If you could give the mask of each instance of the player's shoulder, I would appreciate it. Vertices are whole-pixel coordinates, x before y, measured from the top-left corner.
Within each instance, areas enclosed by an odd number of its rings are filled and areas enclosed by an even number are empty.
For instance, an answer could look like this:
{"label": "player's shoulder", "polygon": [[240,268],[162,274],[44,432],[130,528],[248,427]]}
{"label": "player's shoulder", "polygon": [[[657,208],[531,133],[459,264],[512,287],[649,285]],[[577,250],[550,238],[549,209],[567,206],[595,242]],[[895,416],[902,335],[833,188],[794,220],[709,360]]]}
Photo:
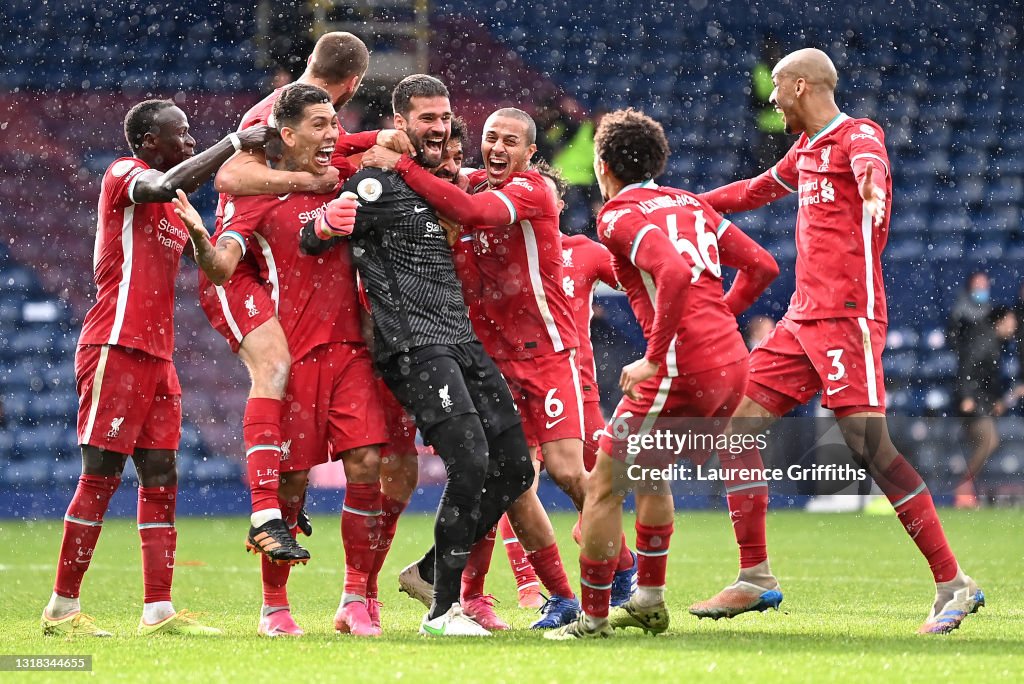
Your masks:
{"label": "player's shoulder", "polygon": [[147,163],[138,157],[131,156],[127,156],[116,159],[109,165],[104,175],[105,179],[118,180],[125,178],[129,179],[141,172],[151,168]]}
{"label": "player's shoulder", "polygon": [[563,235],[561,239],[563,247],[583,250],[604,249],[603,246],[586,235],[582,234],[573,234],[571,235]]}
{"label": "player's shoulder", "polygon": [[867,118],[849,118],[837,132],[845,141],[851,143],[859,141],[872,141],[883,145],[885,137],[883,129],[879,123]]}
{"label": "player's shoulder", "polygon": [[360,170],[344,182],[343,190],[355,193],[361,201],[371,203],[390,198],[397,190],[405,185],[400,176],[395,172],[372,167],[368,167]]}
{"label": "player's shoulder", "polygon": [[533,169],[525,169],[527,170],[512,173],[498,189],[504,189],[513,186],[517,186],[531,192],[538,189],[543,191],[547,191],[547,184],[544,182],[543,177],[539,172]]}
{"label": "player's shoulder", "polygon": [[597,229],[599,238],[603,245],[623,232],[631,230],[630,226],[642,219],[638,207],[636,197],[631,197],[632,193],[622,193],[607,202],[598,213],[597,222]]}
{"label": "player's shoulder", "polygon": [[239,126],[239,131],[257,125],[271,125],[270,120],[272,117],[273,107],[277,100],[282,89],[278,88],[266,96],[247,111],[243,117]]}

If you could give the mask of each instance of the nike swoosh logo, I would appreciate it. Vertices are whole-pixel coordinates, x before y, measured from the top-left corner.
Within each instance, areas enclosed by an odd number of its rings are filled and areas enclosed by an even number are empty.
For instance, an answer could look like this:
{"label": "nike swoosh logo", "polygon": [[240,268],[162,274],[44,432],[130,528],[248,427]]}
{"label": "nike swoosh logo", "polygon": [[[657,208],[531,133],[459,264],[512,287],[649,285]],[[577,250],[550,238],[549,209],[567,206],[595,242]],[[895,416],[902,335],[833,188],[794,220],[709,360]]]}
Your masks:
{"label": "nike swoosh logo", "polygon": [[470,555],[471,551],[461,552],[451,551],[450,554],[454,556],[466,556]]}
{"label": "nike swoosh logo", "polygon": [[284,201],[288,199],[289,198],[291,193],[289,193],[282,196],[278,196],[278,198],[280,201]]}
{"label": "nike swoosh logo", "polygon": [[564,416],[559,419],[554,421],[550,421],[546,422],[546,429],[550,429],[557,425],[561,422],[565,420],[568,416]]}
{"label": "nike swoosh logo", "polygon": [[173,563],[169,563],[165,565],[167,569],[174,569],[174,567],[175,567]]}
{"label": "nike swoosh logo", "polygon": [[414,213],[421,213],[428,210],[428,207],[419,207],[417,206],[413,208]]}
{"label": "nike swoosh logo", "polygon": [[847,384],[842,386],[834,388],[829,388],[825,391],[827,396],[831,396],[845,389],[850,385]]}
{"label": "nike swoosh logo", "polygon": [[271,479],[269,480],[263,480],[259,481],[258,486],[264,486],[270,484],[271,484],[277,481],[276,479]]}
{"label": "nike swoosh logo", "polygon": [[439,629],[424,623],[422,626],[425,631],[430,634],[436,636],[443,636],[445,633],[445,626]]}

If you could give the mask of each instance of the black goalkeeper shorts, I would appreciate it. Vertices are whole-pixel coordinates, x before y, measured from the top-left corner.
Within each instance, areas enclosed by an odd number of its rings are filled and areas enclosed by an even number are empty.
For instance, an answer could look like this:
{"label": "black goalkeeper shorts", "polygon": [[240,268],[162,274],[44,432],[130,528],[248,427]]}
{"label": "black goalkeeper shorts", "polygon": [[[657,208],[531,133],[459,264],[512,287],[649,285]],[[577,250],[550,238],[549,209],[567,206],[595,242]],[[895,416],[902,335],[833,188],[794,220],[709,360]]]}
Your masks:
{"label": "black goalkeeper shorts", "polygon": [[432,427],[452,417],[467,414],[478,414],[489,441],[521,421],[506,381],[479,341],[452,345],[429,345],[416,348],[407,353],[399,353],[378,364],[378,368],[386,383],[399,401],[414,417],[418,428],[425,437]]}

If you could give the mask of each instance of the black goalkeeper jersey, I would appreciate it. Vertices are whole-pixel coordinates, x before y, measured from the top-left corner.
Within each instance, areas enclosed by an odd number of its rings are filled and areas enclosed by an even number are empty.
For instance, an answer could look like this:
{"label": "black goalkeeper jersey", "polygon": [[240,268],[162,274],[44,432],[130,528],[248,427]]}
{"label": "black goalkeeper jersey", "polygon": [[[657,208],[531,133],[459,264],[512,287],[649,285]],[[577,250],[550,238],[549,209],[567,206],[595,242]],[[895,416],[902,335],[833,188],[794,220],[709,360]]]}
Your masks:
{"label": "black goalkeeper jersey", "polygon": [[[374,324],[374,357],[380,361],[425,345],[458,344],[476,341],[445,233],[433,209],[394,172],[367,167],[344,183],[343,190],[355,193],[359,204],[354,232],[349,238],[355,263],[371,304]],[[303,232],[303,249],[309,253],[315,253],[345,238],[320,241],[312,232],[310,223]]]}

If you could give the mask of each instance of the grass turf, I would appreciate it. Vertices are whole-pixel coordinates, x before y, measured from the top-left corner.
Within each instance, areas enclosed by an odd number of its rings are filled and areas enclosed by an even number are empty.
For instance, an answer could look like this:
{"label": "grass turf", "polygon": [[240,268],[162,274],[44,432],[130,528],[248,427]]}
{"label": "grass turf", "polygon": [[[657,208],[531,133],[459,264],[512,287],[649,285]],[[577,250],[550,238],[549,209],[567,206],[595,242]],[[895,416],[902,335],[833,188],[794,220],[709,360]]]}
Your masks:
{"label": "grass turf", "polygon": [[[174,600],[176,607],[199,611],[205,623],[225,629],[225,637],[214,639],[164,637],[146,641],[133,635],[142,608],[138,534],[130,520],[108,520],[83,587],[82,605],[115,638],[72,641],[42,637],[37,620],[51,590],[62,525],[58,521],[24,522],[0,520],[0,541],[7,552],[0,566],[0,653],[25,655],[92,654],[97,681],[267,681],[348,679],[362,681],[558,682],[649,681],[696,681],[725,679],[748,682],[936,681],[967,677],[979,681],[1020,681],[1024,676],[1024,606],[1019,574],[1024,556],[1024,513],[1018,510],[943,511],[947,532],[965,567],[984,587],[989,604],[951,636],[916,636],[934,595],[928,569],[894,518],[780,512],[769,515],[769,538],[774,568],[786,597],[781,611],[744,615],[732,620],[696,620],[685,607],[716,592],[734,577],[736,554],[726,513],[680,513],[670,555],[668,601],[673,622],[669,633],[655,638],[630,631],[606,640],[555,644],[526,628],[535,615],[517,608],[514,583],[499,541],[487,587],[500,601],[497,611],[516,628],[491,639],[432,641],[416,634],[423,607],[397,591],[397,572],[429,545],[432,519],[421,515],[403,517],[381,581],[385,638],[368,640],[333,634],[332,621],[340,595],[342,557],[337,518],[317,517],[315,535],[305,542],[313,555],[312,564],[294,569],[289,587],[294,616],[307,633],[301,640],[267,640],[255,635],[260,596],[257,558],[243,553],[243,519],[180,519]],[[568,535],[573,519],[563,514],[554,519],[573,586],[578,586],[577,550]],[[36,673],[32,681],[58,680],[81,675]]]}

